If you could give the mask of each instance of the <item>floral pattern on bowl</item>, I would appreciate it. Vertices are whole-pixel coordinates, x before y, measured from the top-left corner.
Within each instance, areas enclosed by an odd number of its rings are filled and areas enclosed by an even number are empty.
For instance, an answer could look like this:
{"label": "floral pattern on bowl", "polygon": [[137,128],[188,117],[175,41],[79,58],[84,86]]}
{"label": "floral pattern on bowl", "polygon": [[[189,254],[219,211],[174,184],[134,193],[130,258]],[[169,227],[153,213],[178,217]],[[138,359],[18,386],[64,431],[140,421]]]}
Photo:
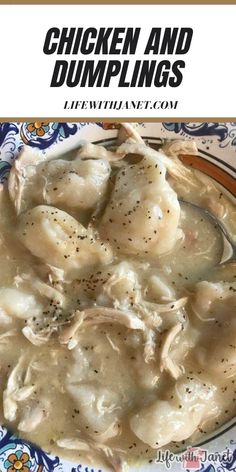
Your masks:
{"label": "floral pattern on bowl", "polygon": [[[116,126],[114,124],[100,123],[91,123],[39,122],[32,122],[14,123],[4,122],[0,124],[0,181],[4,180],[9,172],[12,160],[18,155],[21,149],[24,144],[38,149],[44,152],[57,143],[83,132],[84,128],[93,127],[108,134],[113,131]],[[214,155],[225,156],[226,153],[230,160],[235,160],[236,146],[236,123],[140,123],[139,126],[144,135],[147,128],[155,129],[155,134],[161,138],[180,139],[194,139],[198,141],[200,146],[206,151],[210,150]],[[95,133],[99,136],[99,131]]]}
{"label": "floral pattern on bowl", "polygon": [[[65,144],[65,148],[77,145],[85,140],[100,141],[110,141],[116,136],[117,123],[93,123],[37,122],[20,122],[16,123],[2,122],[0,126],[0,183],[7,179],[13,160],[18,156],[24,144],[45,153],[57,148],[58,144]],[[216,159],[217,164],[227,172],[234,176],[236,167],[236,123],[138,123],[136,125],[140,133],[148,140],[156,139],[160,142],[164,139],[193,139],[197,141],[201,157],[210,161]],[[82,464],[76,464],[54,456],[19,438],[3,427],[0,427],[0,472],[106,472],[111,469]],[[231,471],[236,472],[236,424],[233,421],[199,446],[211,452],[229,450],[230,458],[226,460],[212,459],[199,463],[193,467],[176,462],[171,465],[171,470],[176,472],[181,470],[201,472],[224,472]],[[142,472],[152,472],[156,470],[163,472],[167,467],[163,464],[144,464],[138,467]],[[129,472],[136,472],[137,467],[131,467]]]}

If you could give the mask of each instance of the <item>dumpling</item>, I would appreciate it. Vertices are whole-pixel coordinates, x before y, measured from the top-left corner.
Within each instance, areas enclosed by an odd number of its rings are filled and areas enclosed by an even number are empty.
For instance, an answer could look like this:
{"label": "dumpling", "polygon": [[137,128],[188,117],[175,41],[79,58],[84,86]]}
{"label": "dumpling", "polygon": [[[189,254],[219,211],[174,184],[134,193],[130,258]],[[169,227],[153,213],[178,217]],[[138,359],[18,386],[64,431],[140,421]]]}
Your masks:
{"label": "dumpling", "polygon": [[71,274],[79,269],[85,268],[99,262],[105,264],[111,261],[112,257],[111,251],[108,245],[104,243],[95,235],[91,229],[88,230],[83,226],[74,218],[65,212],[53,207],[41,205],[21,215],[18,233],[21,241],[31,253],[41,259],[46,263],[65,270]]}
{"label": "dumpling", "polygon": [[204,387],[198,380],[188,381],[182,378],[176,385],[170,395],[173,399],[169,401],[165,400],[158,400],[144,408],[130,418],[130,428],[138,438],[155,449],[165,445],[172,441],[181,441],[191,436],[196,430],[199,425],[209,417],[217,413],[217,406],[214,402],[214,395],[215,387],[211,385]]}
{"label": "dumpling", "polygon": [[226,285],[219,283],[215,283],[206,281],[202,281],[197,284],[192,302],[192,307],[194,311],[199,317],[200,319],[203,318],[203,320],[209,317],[213,312],[214,302],[218,300],[223,299],[223,295],[226,289]]}
{"label": "dumpling", "polygon": [[85,160],[75,159],[74,161],[54,160],[38,166],[38,177],[41,181],[43,187],[42,192],[42,200],[48,204],[57,205],[61,205],[65,204],[67,206],[85,210],[93,208],[104,195],[106,191],[111,168],[107,160],[103,159],[94,160],[90,159]]}
{"label": "dumpling", "polygon": [[22,290],[15,288],[2,287],[0,290],[0,314],[4,316],[9,316],[9,322],[11,318],[27,319],[35,316],[39,316],[42,312],[42,306],[38,302],[35,296]]}
{"label": "dumpling", "polygon": [[[203,368],[206,364],[208,370],[221,377],[228,377],[236,374],[236,322],[235,317],[236,295],[236,283],[221,282],[215,283],[210,283],[205,281],[197,284],[195,294],[192,303],[193,312],[200,319],[199,324],[200,332],[198,344],[195,353],[195,357]],[[204,329],[200,326],[204,321]],[[211,341],[209,344],[209,338]]]}
{"label": "dumpling", "polygon": [[203,413],[203,409],[202,405],[197,405],[197,407],[191,411],[179,409],[171,405],[166,401],[157,400],[155,403],[150,406],[145,408],[131,418],[130,425],[132,430],[139,439],[153,448],[159,448],[172,441],[179,441],[188,438],[196,429],[202,418]]}
{"label": "dumpling", "polygon": [[[121,419],[128,410],[136,394],[135,390],[136,386],[132,363],[122,351],[119,351],[119,340],[114,338],[114,334],[109,337],[109,329],[104,338],[97,330],[89,339],[89,329],[86,330],[87,335],[81,333],[80,344],[84,345],[85,342],[91,346],[90,338],[94,344],[94,334],[97,338],[93,349],[84,350],[79,347],[75,348],[72,353],[75,362],[69,370],[65,380],[65,389],[74,408],[79,409],[78,422],[78,429],[88,437],[102,444],[121,433]],[[112,339],[117,347],[118,352],[114,350],[114,346],[111,345]],[[112,376],[112,370],[113,372],[116,365],[116,377]]]}
{"label": "dumpling", "polygon": [[107,159],[82,159],[79,153],[73,161],[58,159],[46,161],[43,155],[38,154],[34,151],[25,149],[20,156],[14,163],[9,178],[9,193],[12,201],[18,214],[38,204],[44,203],[68,207],[85,210],[94,208],[98,202],[102,199],[106,191],[111,169],[110,165]]}
{"label": "dumpling", "polygon": [[176,194],[172,189],[166,179],[166,168],[161,159],[155,156],[145,156],[139,163],[122,168],[117,174],[115,185],[108,205],[103,216],[100,226],[101,235],[111,242],[120,252],[136,255],[141,255],[146,253],[157,255],[170,251],[174,246],[180,235],[178,227],[180,214],[180,206]]}
{"label": "dumpling", "polygon": [[[101,435],[106,434],[106,440],[116,435],[118,431],[116,426],[117,424],[118,414],[121,408],[120,403],[121,399],[116,392],[99,385],[88,384],[69,384],[67,387],[68,392],[70,393],[80,411],[80,422],[82,420],[87,430],[86,432],[93,437],[101,440]],[[82,427],[82,422],[79,426]]]}

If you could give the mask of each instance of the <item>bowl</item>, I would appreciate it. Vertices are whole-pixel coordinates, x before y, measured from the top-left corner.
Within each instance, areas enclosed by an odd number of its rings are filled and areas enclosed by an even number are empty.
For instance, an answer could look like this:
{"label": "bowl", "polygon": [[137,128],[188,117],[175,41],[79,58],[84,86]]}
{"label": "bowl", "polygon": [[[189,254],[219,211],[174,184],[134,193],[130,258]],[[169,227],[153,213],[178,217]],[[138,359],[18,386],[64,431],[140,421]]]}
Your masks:
{"label": "bowl", "polygon": [[[197,156],[186,155],[182,156],[183,162],[200,170],[215,179],[228,193],[233,199],[236,195],[236,123],[159,123],[150,123],[145,122],[134,124],[140,134],[147,142],[155,147],[159,147],[166,139],[175,139],[196,140],[199,151]],[[95,123],[35,122],[13,123],[0,123],[0,182],[6,182],[13,161],[19,153],[23,146],[29,146],[37,152],[53,156],[75,149],[85,141],[91,141],[105,145],[112,144],[117,134],[118,123]],[[158,457],[158,462],[145,463],[138,466],[130,466],[130,472],[152,472],[156,470],[163,472],[168,468],[174,471],[179,471],[180,469],[211,472],[236,471],[236,419],[232,420],[210,435],[205,437],[203,441],[178,456],[170,457],[168,450]],[[50,454],[19,438],[3,427],[0,427],[0,472],[14,472],[18,471],[27,472],[33,471],[38,472],[109,472],[110,468],[71,462]]]}

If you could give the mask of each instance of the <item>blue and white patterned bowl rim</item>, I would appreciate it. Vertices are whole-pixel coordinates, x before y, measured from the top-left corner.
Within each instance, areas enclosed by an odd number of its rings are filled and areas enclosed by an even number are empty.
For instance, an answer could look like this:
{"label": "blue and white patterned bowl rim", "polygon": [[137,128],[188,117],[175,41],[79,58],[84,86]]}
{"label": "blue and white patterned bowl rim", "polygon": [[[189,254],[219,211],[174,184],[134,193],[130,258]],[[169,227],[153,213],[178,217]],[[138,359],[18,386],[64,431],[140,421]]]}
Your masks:
{"label": "blue and white patterned bowl rim", "polygon": [[[77,147],[81,143],[85,141],[108,141],[116,136],[117,131],[100,123],[77,122],[73,123],[57,122],[1,122],[0,127],[0,182],[4,182],[7,178],[13,161],[18,155],[24,145],[34,148],[36,152],[42,152],[46,154],[55,155]],[[141,134],[151,141],[156,138],[165,139],[192,139],[196,140],[202,156],[219,166],[232,175],[236,174],[236,123],[149,123],[143,122],[135,125]],[[56,457],[17,437],[3,427],[0,427],[0,472],[31,472],[108,472],[109,468],[75,463]],[[170,464],[171,470],[175,472],[182,470],[200,472],[222,472],[231,471],[236,472],[236,422],[233,420],[208,438],[204,442],[198,445],[199,459],[195,464],[180,462],[176,461]],[[164,463],[156,464],[154,462],[130,468],[130,472],[152,472],[156,470],[163,472],[167,469]],[[13,453],[21,465],[21,469],[14,469]],[[221,454],[228,449],[228,458],[223,458]],[[208,451],[209,455],[205,454],[200,451]]]}

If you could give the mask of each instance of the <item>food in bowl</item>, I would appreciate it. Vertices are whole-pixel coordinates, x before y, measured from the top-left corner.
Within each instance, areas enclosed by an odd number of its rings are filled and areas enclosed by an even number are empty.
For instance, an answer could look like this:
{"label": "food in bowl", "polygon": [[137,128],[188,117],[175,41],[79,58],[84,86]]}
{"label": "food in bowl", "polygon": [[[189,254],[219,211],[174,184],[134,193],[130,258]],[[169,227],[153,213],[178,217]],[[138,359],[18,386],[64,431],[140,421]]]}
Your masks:
{"label": "food in bowl", "polygon": [[66,455],[99,463],[106,461],[117,471],[125,470],[125,465],[154,459],[157,449],[165,447],[176,449],[195,442],[220,426],[235,415],[236,333],[235,318],[236,264],[232,261],[221,265],[222,239],[219,230],[205,214],[183,200],[207,209],[223,222],[231,237],[235,237],[235,205],[233,199],[208,176],[183,164],[177,156],[198,153],[194,143],[181,141],[167,143],[158,152],[147,145],[132,126],[123,123],[118,138],[121,143],[115,148],[108,149],[100,145],[87,143],[70,155],[48,158],[25,149],[14,163],[7,186],[1,186],[0,253],[0,311],[1,389],[2,397],[1,420],[9,428],[48,450],[62,449]]}

